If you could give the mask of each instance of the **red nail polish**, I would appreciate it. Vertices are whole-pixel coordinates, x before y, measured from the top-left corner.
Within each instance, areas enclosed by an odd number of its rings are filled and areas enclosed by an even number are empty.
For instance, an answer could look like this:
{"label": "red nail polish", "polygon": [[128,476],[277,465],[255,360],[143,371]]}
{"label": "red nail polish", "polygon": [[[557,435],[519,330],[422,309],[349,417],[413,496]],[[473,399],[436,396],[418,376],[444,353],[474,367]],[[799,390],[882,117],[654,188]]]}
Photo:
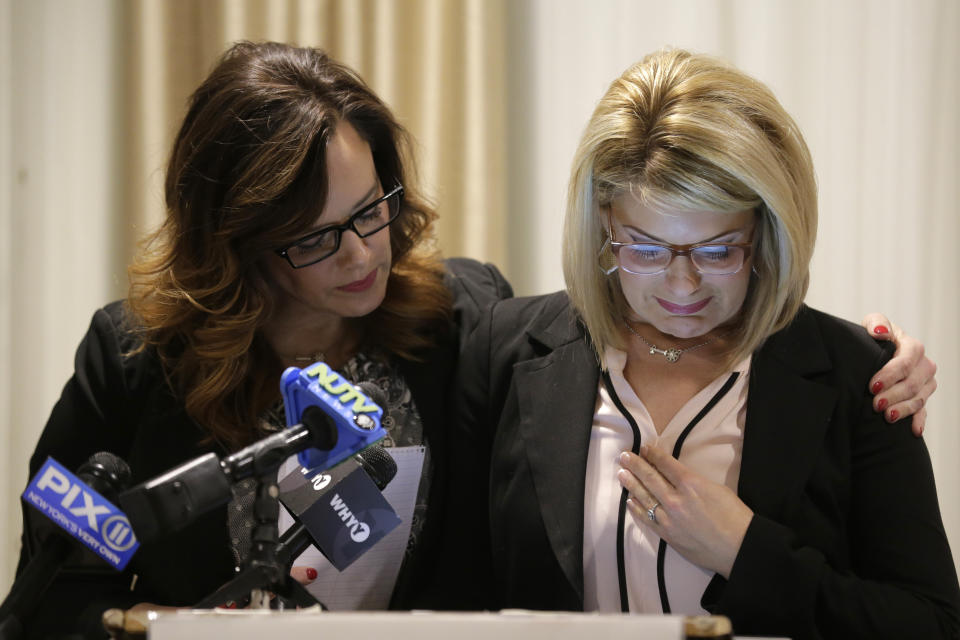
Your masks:
{"label": "red nail polish", "polygon": [[873,394],[876,394],[883,390],[884,386],[882,382],[883,381],[877,381],[872,385],[871,390]]}
{"label": "red nail polish", "polygon": [[891,422],[896,422],[899,418],[899,412],[896,410],[892,410],[889,415],[889,418]]}
{"label": "red nail polish", "polygon": [[888,333],[888,329],[884,326],[882,325],[878,325],[880,326],[875,327],[874,332],[876,334],[886,334]]}
{"label": "red nail polish", "polygon": [[308,568],[306,571],[306,575],[308,579],[312,580],[316,579],[318,574],[316,569],[312,568]]}
{"label": "red nail polish", "polygon": [[887,407],[888,403],[887,399],[883,398],[885,399],[880,399],[877,404],[877,409],[878,411],[882,411]]}

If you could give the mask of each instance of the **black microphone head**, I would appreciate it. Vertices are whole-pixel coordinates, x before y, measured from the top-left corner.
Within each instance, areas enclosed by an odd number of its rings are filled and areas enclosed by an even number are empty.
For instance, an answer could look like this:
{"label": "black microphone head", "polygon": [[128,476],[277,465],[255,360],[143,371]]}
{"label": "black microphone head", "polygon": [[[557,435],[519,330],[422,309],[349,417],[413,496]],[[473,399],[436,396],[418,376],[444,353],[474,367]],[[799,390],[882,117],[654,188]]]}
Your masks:
{"label": "black microphone head", "polygon": [[333,420],[324,410],[312,404],[304,409],[301,416],[301,423],[309,430],[311,441],[311,446],[324,451],[329,451],[336,446],[339,434],[337,427]]}
{"label": "black microphone head", "polygon": [[94,454],[77,469],[77,475],[99,493],[112,502],[115,502],[119,493],[130,485],[132,479],[132,475],[129,465],[121,458],[113,453],[103,451]]}
{"label": "black microphone head", "polygon": [[[381,445],[373,445],[358,453],[355,458],[374,481],[378,489],[382,491],[397,473],[397,463]],[[385,391],[375,383],[371,381],[362,381],[356,386],[384,411],[385,417],[388,412],[388,397]]]}
{"label": "black microphone head", "polygon": [[[98,493],[114,505],[118,504],[119,494],[128,488],[132,481],[132,475],[129,465],[121,458],[110,452],[99,452],[92,455],[76,469],[75,474],[79,480]],[[32,525],[33,529],[31,545],[38,549],[47,544],[54,532],[58,535],[63,533],[61,529],[45,518],[35,518]],[[81,563],[83,565],[101,566],[102,558],[96,558],[90,553],[84,552],[84,557],[79,556],[73,564]]]}
{"label": "black microphone head", "polygon": [[372,445],[354,456],[355,460],[360,463],[364,470],[374,481],[378,489],[382,491],[397,473],[397,463],[382,445]]}
{"label": "black microphone head", "polygon": [[356,386],[386,413],[388,412],[388,398],[386,392],[373,382],[369,381],[363,381]]}

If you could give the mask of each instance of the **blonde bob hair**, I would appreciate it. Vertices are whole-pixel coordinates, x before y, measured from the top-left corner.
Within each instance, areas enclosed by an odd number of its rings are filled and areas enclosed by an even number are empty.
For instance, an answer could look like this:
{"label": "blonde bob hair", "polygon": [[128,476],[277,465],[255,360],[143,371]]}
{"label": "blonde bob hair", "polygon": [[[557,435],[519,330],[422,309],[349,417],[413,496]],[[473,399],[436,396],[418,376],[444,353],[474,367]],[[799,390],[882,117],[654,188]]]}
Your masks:
{"label": "blonde bob hair", "polygon": [[586,128],[573,161],[563,235],[563,269],[570,300],[582,318],[600,361],[606,347],[625,348],[622,331],[627,305],[617,277],[609,272],[616,263],[606,244],[609,204],[620,195],[630,191],[645,207],[726,213],[754,209],[757,215],[752,254],[754,271],[736,330],[738,337],[726,363],[732,364],[754,352],[769,335],[786,326],[800,309],[809,282],[809,263],[815,243],[817,216],[816,182],[810,154],[796,124],[766,86],[722,61],[681,50],[661,50],[644,58],[616,79],[598,104]]}

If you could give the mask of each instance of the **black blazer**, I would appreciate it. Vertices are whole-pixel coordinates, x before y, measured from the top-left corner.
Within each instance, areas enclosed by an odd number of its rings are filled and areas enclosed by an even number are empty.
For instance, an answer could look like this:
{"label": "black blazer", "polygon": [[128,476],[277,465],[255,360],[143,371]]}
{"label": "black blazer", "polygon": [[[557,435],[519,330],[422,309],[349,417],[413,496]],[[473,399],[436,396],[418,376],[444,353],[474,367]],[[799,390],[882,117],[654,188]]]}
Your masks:
{"label": "black blazer", "polygon": [[[211,450],[221,456],[228,453],[214,444],[201,444],[207,434],[187,416],[182,402],[170,391],[154,353],[149,349],[125,358],[138,344],[136,334],[130,329],[122,302],[115,302],[97,311],[75,357],[75,368],[49,418],[30,461],[31,478],[48,455],[74,471],[94,452],[111,451],[127,461],[132,471],[134,484],[147,480]],[[125,607],[145,601],[163,605],[188,606],[205,597],[233,576],[234,562],[228,541],[226,505],[199,518],[184,530],[154,543],[141,545],[127,569],[119,574],[97,562],[81,570],[64,572],[53,584],[28,628],[36,634],[69,629],[93,636],[105,636],[99,621],[100,612],[109,607]],[[453,322],[422,361],[396,361],[417,404],[434,464],[427,516],[412,562],[403,563],[391,604],[393,608],[429,607],[423,586],[425,572],[433,565],[432,553],[436,549],[446,467],[446,428],[450,411],[450,388],[462,335],[475,326],[483,309],[496,300],[513,295],[509,285],[495,266],[465,259],[448,260],[447,282],[454,296]],[[45,517],[24,506],[25,525],[19,570],[23,569],[38,545],[33,532]]]}
{"label": "black blazer", "polygon": [[[859,327],[805,307],[789,327],[771,337],[753,357],[738,494],[755,512],[728,581],[716,575],[701,600],[707,610],[731,617],[736,633],[780,635],[802,638],[957,637],[960,599],[954,566],[942,524],[927,449],[905,424],[889,425],[872,410],[867,381],[890,356]],[[586,460],[600,373],[596,357],[564,292],[547,296],[509,300],[494,305],[464,347],[459,368],[461,397],[459,425],[451,445],[454,472],[445,553],[456,555],[459,583],[447,606],[581,610],[583,606],[583,514]],[[441,580],[458,580],[449,572]]]}

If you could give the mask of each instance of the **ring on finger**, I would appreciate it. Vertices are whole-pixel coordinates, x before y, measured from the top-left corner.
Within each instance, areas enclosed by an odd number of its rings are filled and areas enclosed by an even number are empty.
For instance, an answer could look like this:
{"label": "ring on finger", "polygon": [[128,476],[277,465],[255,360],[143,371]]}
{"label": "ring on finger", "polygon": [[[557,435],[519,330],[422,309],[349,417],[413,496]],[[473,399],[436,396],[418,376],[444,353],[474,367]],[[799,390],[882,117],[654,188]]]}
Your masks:
{"label": "ring on finger", "polygon": [[657,508],[661,505],[658,501],[653,506],[646,511],[647,516],[650,521],[656,524],[657,523],[656,512]]}

